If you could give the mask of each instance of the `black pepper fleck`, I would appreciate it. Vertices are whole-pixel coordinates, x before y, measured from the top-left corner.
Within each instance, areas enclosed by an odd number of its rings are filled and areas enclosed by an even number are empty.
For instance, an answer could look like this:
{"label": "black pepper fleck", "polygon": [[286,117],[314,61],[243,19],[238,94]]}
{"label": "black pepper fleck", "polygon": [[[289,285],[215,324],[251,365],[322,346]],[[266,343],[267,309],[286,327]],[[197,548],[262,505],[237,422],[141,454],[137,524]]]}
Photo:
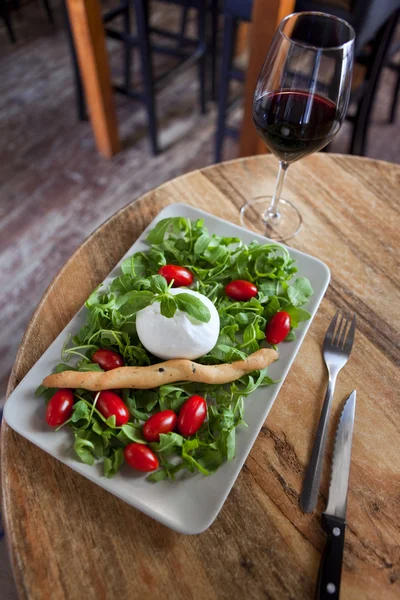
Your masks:
{"label": "black pepper fleck", "polygon": [[166,370],[163,368],[159,368],[158,370],[159,372],[163,372]]}
{"label": "black pepper fleck", "polygon": [[193,363],[192,366],[192,371],[195,375],[196,372],[196,369]]}

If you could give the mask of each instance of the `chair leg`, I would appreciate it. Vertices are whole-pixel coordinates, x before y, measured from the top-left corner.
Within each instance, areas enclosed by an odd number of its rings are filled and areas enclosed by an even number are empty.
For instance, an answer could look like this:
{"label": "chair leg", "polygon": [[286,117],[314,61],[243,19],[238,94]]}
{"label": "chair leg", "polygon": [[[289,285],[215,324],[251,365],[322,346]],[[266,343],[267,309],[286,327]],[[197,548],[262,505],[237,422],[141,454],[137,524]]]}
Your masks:
{"label": "chair leg", "polygon": [[178,45],[180,48],[183,44],[183,38],[185,37],[188,18],[189,8],[188,6],[184,6],[182,12],[180,25],[179,30],[179,40]]}
{"label": "chair leg", "polygon": [[378,33],[375,39],[373,52],[373,56],[368,67],[366,75],[367,89],[359,103],[354,124],[350,150],[350,154],[365,156],[367,140],[368,127],[372,110],[380,74],[395,30],[398,18],[398,12],[395,12],[388,20]]}
{"label": "chair leg", "polygon": [[224,19],[223,50],[221,70],[221,74],[219,84],[218,112],[215,151],[215,162],[221,162],[223,144],[225,131],[225,124],[229,90],[230,76],[230,71],[232,62],[236,32],[237,21],[232,16],[226,15]]}
{"label": "chair leg", "polygon": [[206,13],[207,9],[205,0],[202,1],[198,10],[198,30],[199,50],[201,54],[198,59],[199,79],[200,103],[200,109],[202,114],[206,114],[207,110],[206,105],[206,83],[207,49],[207,44],[206,25],[207,17]]}
{"label": "chair leg", "polygon": [[[126,93],[129,94],[131,86],[131,79],[132,57],[132,48],[129,43],[124,43],[123,46],[124,60],[123,58],[124,68],[124,85]],[[123,19],[124,33],[131,35],[130,7],[129,0],[126,3],[125,9],[123,15]]]}
{"label": "chair leg", "polygon": [[76,97],[78,118],[81,122],[87,120],[87,116],[86,105],[80,72],[77,58],[76,51],[71,29],[68,12],[66,7],[65,0],[63,0],[62,4],[67,33],[68,42],[70,49],[73,70],[75,82]]}
{"label": "chair leg", "polygon": [[12,24],[11,20],[10,13],[7,3],[7,0],[0,0],[0,15],[3,20],[7,30],[11,42],[14,43],[16,42],[16,38]]}
{"label": "chair leg", "polygon": [[217,74],[218,36],[219,7],[219,0],[211,0],[211,42],[210,46],[211,60],[211,83],[212,87],[211,92],[211,97],[214,102],[217,98]]}
{"label": "chair leg", "polygon": [[389,121],[390,125],[394,123],[396,118],[397,104],[399,94],[400,90],[400,68],[396,69],[397,75],[397,79],[393,97],[391,107]]}
{"label": "chair leg", "polygon": [[147,0],[133,0],[136,17],[138,37],[139,49],[141,56],[141,63],[145,100],[148,115],[149,131],[153,155],[157,155],[159,151],[158,144],[157,126],[155,110],[155,106],[152,65],[151,57],[152,58],[149,35],[148,19],[146,15],[146,7],[144,3]]}
{"label": "chair leg", "polygon": [[54,18],[53,13],[49,0],[43,0],[43,5],[47,15],[48,20],[50,24],[54,24]]}

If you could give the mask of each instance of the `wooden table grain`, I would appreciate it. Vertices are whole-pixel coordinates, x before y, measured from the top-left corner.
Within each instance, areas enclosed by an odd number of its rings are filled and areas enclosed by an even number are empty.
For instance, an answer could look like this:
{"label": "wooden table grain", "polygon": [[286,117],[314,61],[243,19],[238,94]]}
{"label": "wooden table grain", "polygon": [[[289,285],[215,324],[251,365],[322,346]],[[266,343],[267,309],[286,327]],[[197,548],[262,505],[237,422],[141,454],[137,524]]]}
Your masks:
{"label": "wooden table grain", "polygon": [[[297,203],[304,215],[304,227],[291,244],[324,260],[333,273],[330,286],[290,372],[250,454],[218,518],[208,531],[192,537],[178,534],[147,517],[47,455],[3,424],[1,438],[3,505],[6,533],[20,598],[34,600],[136,598],[211,599],[258,598],[307,600],[313,598],[318,567],[325,540],[319,517],[325,506],[333,433],[344,397],[356,386],[358,393],[350,482],[341,600],[394,599],[400,597],[400,519],[399,492],[400,470],[400,404],[397,397],[396,367],[400,358],[395,336],[399,330],[397,245],[399,225],[398,202],[400,166],[354,157],[317,154],[291,166],[285,187],[285,196]],[[93,288],[99,284],[161,208],[173,202],[189,203],[238,224],[238,209],[247,198],[273,190],[277,166],[273,156],[260,156],[229,162],[184,175],[155,189],[117,213],[90,237],[68,261],[45,294],[32,319],[18,353],[8,388],[10,393],[79,308]],[[299,506],[299,494],[321,407],[327,378],[320,349],[327,325],[337,308],[358,314],[358,327],[352,356],[338,378],[320,496],[315,514],[303,514]]]}

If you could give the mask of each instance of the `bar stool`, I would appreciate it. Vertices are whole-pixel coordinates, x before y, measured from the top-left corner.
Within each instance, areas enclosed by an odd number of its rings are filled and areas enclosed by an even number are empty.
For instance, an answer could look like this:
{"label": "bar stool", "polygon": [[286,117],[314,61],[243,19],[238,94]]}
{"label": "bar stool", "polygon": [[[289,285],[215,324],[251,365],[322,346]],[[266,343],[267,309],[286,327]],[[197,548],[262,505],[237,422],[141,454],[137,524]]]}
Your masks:
{"label": "bar stool", "polygon": [[[124,46],[124,56],[123,63],[124,80],[123,85],[115,85],[114,90],[142,103],[146,106],[151,146],[153,156],[159,153],[158,132],[155,103],[155,92],[158,87],[175,73],[192,64],[197,64],[199,80],[199,100],[201,112],[206,113],[208,79],[211,80],[212,94],[215,93],[215,60],[218,20],[218,0],[158,0],[162,3],[182,6],[183,12],[180,29],[177,33],[150,26],[149,20],[150,0],[122,0],[121,4],[104,14],[103,19],[107,36],[120,41]],[[77,94],[78,115],[80,119],[84,118],[86,112],[78,65],[67,13],[65,12]],[[155,52],[178,58],[178,64],[155,79],[152,63],[152,57]],[[132,52],[135,48],[139,50],[143,89],[140,91],[132,89],[131,80],[131,72]],[[197,35],[194,39],[185,35],[188,10],[194,10],[196,14]],[[166,45],[152,41],[150,35],[177,41],[174,45]],[[131,33],[131,9],[134,10],[137,32]],[[122,30],[115,27],[112,22],[122,16],[123,23]],[[207,70],[208,60],[210,58],[211,68]]]}

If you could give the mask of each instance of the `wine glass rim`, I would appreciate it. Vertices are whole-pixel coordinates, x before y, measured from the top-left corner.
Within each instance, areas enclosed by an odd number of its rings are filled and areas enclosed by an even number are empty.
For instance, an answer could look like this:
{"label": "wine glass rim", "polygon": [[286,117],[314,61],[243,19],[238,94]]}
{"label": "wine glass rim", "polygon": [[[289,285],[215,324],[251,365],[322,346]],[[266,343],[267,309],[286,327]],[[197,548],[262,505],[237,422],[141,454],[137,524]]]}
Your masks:
{"label": "wine glass rim", "polygon": [[[308,49],[328,51],[339,50],[354,42],[356,36],[355,31],[351,24],[346,21],[346,20],[331,14],[320,11],[305,11],[303,12],[298,12],[292,13],[283,18],[279,25],[278,30],[281,35],[291,43]],[[302,42],[289,38],[283,31],[283,27],[288,20],[298,15],[307,16],[318,16],[327,18],[330,20],[337,21],[344,25],[349,30],[350,34],[349,40],[340,45],[323,47],[310,44],[306,42]]]}

